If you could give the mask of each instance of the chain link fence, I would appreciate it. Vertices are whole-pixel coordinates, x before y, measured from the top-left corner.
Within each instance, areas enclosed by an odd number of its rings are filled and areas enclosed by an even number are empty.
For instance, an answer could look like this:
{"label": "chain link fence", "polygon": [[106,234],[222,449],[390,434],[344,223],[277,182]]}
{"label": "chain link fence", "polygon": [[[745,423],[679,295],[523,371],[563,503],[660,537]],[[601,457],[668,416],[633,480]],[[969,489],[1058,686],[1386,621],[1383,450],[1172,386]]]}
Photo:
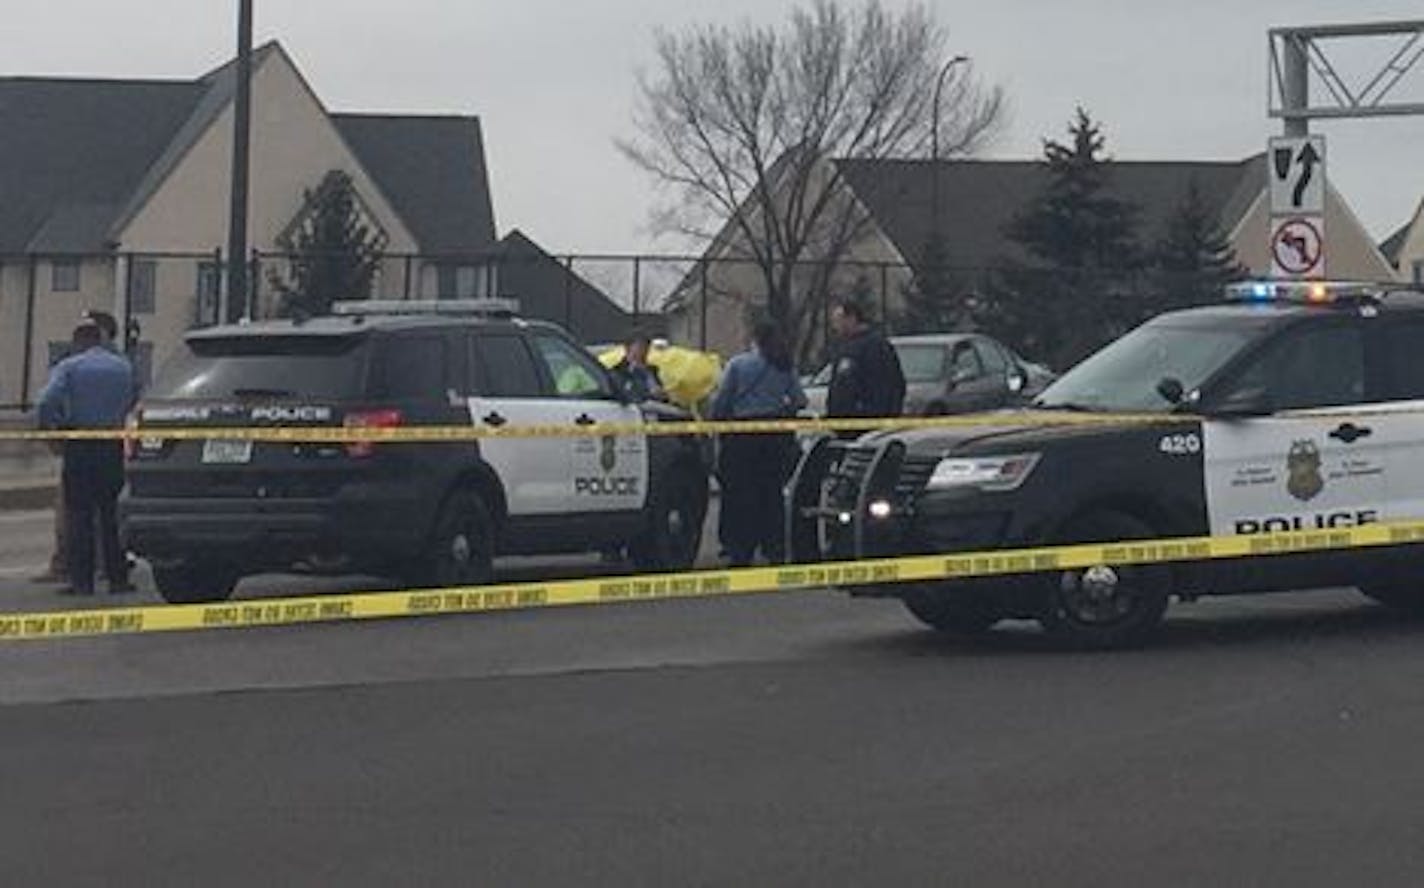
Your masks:
{"label": "chain link fence", "polygon": [[[372,257],[366,296],[384,299],[515,298],[525,316],[559,323],[586,344],[617,343],[635,331],[728,356],[746,347],[752,323],[769,312],[768,292],[782,292],[804,370],[820,363],[830,340],[829,311],[835,301],[850,297],[865,305],[891,335],[977,329],[993,333],[1031,358],[1059,367],[1158,310],[1217,298],[1220,281],[1204,287],[1200,275],[1166,275],[1160,272],[1092,271],[1068,274],[1038,270],[947,267],[928,270],[893,261],[802,262],[767,270],[749,259],[669,255],[551,255],[528,243],[507,243],[497,251],[447,255],[386,254]],[[260,251],[249,256],[250,298],[233,307],[224,296],[225,256],[216,251],[0,257],[0,412],[28,409],[42,387],[50,366],[67,352],[73,325],[86,309],[113,312],[125,332],[123,345],[143,382],[191,329],[221,323],[225,318],[274,319],[290,313],[292,289],[321,257]]]}

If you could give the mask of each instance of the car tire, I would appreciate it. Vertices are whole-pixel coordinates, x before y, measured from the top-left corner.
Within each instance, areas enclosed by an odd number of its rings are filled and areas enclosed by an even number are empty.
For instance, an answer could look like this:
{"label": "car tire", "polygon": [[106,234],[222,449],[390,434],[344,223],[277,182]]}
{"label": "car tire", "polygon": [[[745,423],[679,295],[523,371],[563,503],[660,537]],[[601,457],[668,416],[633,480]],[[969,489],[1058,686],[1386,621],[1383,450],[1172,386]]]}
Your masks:
{"label": "car tire", "polygon": [[636,568],[645,571],[676,571],[688,569],[695,564],[701,545],[702,533],[708,506],[708,482],[705,472],[684,463],[675,465],[665,472],[654,486],[645,507],[644,527],[642,533],[628,544],[628,552]]}
{"label": "car tire", "polygon": [[230,566],[217,563],[194,561],[181,561],[173,564],[153,564],[153,577],[160,596],[169,604],[190,604],[213,603],[229,600],[242,576],[238,570]]}
{"label": "car tire", "polygon": [[909,612],[918,620],[939,632],[955,638],[970,639],[981,637],[993,629],[1007,614],[1002,608],[979,593],[947,589],[941,586],[928,585],[913,589],[903,595],[901,601]]}
{"label": "car tire", "polygon": [[[1041,574],[1036,581],[1042,583],[1039,622],[1051,637],[1065,646],[1083,649],[1118,649],[1142,644],[1158,626],[1171,598],[1172,571],[1168,565],[1100,566]],[[1059,541],[1089,543],[1153,538],[1153,529],[1141,520],[1121,512],[1104,510],[1087,513],[1067,523]]]}
{"label": "car tire", "polygon": [[408,582],[415,587],[446,588],[487,584],[494,579],[493,562],[495,550],[495,524],[484,501],[476,491],[464,487],[453,490],[443,501],[421,556],[405,573]]}

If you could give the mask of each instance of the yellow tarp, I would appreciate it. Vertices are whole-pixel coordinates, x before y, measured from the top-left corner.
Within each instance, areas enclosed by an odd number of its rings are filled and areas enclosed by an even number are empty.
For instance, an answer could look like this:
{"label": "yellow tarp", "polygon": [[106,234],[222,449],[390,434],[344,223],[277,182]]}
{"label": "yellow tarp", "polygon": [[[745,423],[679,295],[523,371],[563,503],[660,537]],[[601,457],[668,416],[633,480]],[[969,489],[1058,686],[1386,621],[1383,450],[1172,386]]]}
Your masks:
{"label": "yellow tarp", "polygon": [[[670,401],[695,412],[699,405],[714,392],[720,379],[722,361],[718,355],[684,347],[655,345],[650,349],[648,363],[658,371],[659,378]],[[598,358],[604,366],[611,368],[624,359],[625,347],[620,345],[600,352]]]}

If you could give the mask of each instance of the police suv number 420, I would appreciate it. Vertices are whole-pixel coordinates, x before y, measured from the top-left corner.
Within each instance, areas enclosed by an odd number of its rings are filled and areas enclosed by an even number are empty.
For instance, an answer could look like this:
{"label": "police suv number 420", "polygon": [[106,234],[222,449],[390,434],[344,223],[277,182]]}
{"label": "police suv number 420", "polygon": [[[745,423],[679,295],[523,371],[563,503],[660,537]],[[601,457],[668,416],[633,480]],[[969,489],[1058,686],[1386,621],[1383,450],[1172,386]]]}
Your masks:
{"label": "police suv number 420", "polygon": [[1169,455],[1191,455],[1200,454],[1202,447],[1200,435],[1193,433],[1187,434],[1177,434],[1164,436],[1160,441],[1159,448],[1162,453]]}

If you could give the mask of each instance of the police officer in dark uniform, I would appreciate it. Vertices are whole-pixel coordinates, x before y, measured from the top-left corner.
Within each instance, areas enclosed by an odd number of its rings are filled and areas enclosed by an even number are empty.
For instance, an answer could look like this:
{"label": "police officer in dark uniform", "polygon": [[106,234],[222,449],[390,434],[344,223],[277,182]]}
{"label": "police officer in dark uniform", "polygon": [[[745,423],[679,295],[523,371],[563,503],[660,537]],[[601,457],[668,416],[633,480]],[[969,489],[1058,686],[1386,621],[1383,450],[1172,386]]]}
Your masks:
{"label": "police officer in dark uniform", "polygon": [[833,368],[827,396],[827,416],[833,418],[860,417],[892,417],[901,415],[906,391],[906,385],[898,354],[880,331],[870,325],[866,309],[857,301],[846,299],[834,304],[830,317],[832,329],[840,339],[833,356]]}

